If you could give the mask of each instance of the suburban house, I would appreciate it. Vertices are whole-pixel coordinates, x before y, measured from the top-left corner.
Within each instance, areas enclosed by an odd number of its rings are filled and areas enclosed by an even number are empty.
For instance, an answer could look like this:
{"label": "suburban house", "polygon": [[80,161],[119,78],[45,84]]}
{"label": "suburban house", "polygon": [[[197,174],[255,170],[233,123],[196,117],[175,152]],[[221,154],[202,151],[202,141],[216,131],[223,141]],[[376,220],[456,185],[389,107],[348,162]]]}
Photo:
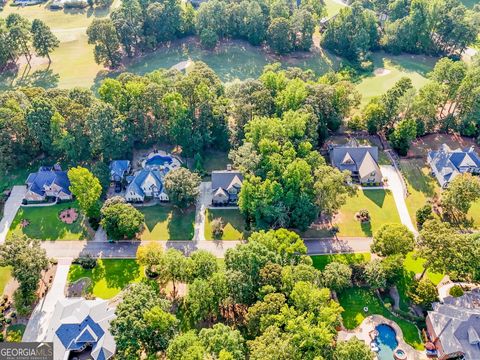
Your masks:
{"label": "suburban house", "polygon": [[352,142],[351,144],[343,145],[333,145],[329,146],[329,154],[332,165],[342,171],[349,170],[352,176],[352,180],[361,184],[380,184],[382,181],[382,174],[378,162],[378,148],[375,146],[362,146]]}
{"label": "suburban house", "polygon": [[115,160],[110,163],[109,169],[110,167],[110,178],[111,182],[121,183],[125,178],[126,174],[130,171],[131,167],[130,162],[129,160]]}
{"label": "suburban house", "polygon": [[129,202],[142,202],[151,199],[156,199],[163,202],[169,201],[169,198],[165,191],[163,182],[165,175],[169,172],[168,168],[148,167],[141,170],[134,176],[127,179],[128,184],[125,194],[125,199]]}
{"label": "suburban house", "polygon": [[114,338],[110,332],[110,323],[115,317],[115,308],[110,306],[108,301],[98,298],[94,300],[87,300],[83,298],[65,298],[59,300],[56,305],[49,324],[46,335],[45,342],[53,342],[54,356],[54,360],[75,359],[73,358],[83,359],[106,360],[111,358],[115,354],[116,348],[116,344]]}
{"label": "suburban house", "polygon": [[460,174],[467,173],[480,174],[480,157],[475,151],[473,146],[466,149],[458,149],[452,150],[447,144],[443,144],[438,151],[429,151],[427,158],[427,163],[431,166],[432,174],[436,177],[442,188],[446,188],[453,179]]}
{"label": "suburban house", "polygon": [[212,171],[211,177],[212,183],[212,205],[217,206],[236,205],[243,180],[243,175],[238,171],[232,169],[231,165],[227,165],[227,170],[216,171]]}
{"label": "suburban house", "polygon": [[70,184],[67,173],[61,169],[59,165],[52,166],[54,167],[43,166],[39,168],[38,172],[29,174],[29,175],[26,181],[27,191],[24,198],[24,202],[29,203],[34,203],[38,202],[70,200],[73,198],[71,191],[69,190]]}
{"label": "suburban house", "polygon": [[450,296],[444,299],[442,303],[433,303],[433,310],[428,312],[426,322],[428,335],[431,341],[435,346],[438,358],[440,360],[459,358],[467,360],[476,360],[480,359],[480,289],[476,289],[463,295],[463,296],[456,298]]}

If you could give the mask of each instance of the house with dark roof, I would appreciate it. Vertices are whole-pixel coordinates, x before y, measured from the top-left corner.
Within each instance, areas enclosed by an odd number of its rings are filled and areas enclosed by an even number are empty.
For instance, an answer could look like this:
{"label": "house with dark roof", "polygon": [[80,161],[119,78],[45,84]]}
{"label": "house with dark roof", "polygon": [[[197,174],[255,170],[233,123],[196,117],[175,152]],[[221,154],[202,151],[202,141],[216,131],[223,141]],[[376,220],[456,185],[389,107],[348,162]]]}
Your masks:
{"label": "house with dark roof", "polygon": [[378,148],[375,146],[363,146],[355,143],[344,145],[333,145],[329,146],[329,156],[332,165],[342,171],[346,170],[350,171],[353,181],[366,185],[369,184],[380,184],[382,181],[382,174],[378,162]]}
{"label": "house with dark roof", "polygon": [[475,151],[473,146],[463,150],[459,148],[454,150],[452,150],[447,144],[443,144],[438,151],[429,151],[427,158],[427,163],[431,166],[432,174],[436,177],[442,188],[446,188],[453,179],[459,175],[465,173],[480,174],[480,157]]}
{"label": "house with dark roof", "polygon": [[39,168],[38,172],[29,174],[29,175],[26,181],[27,191],[23,201],[30,203],[52,201],[63,201],[72,200],[73,197],[71,191],[69,190],[70,184],[67,173],[60,168],[59,164],[52,167],[43,166]]}
{"label": "house with dark roof", "polygon": [[110,167],[110,178],[111,182],[121,183],[125,178],[126,174],[130,171],[131,167],[130,162],[129,160],[115,160],[110,163],[109,169]]}
{"label": "house with dark roof", "polygon": [[129,183],[125,193],[125,199],[129,202],[144,202],[145,200],[156,199],[163,202],[169,201],[169,197],[165,191],[164,184],[164,179],[170,168],[148,167],[136,173],[133,177],[128,179]]}
{"label": "house with dark roof", "polygon": [[115,308],[111,306],[108,301],[102,299],[88,300],[81,298],[65,298],[59,300],[56,305],[47,330],[45,342],[53,342],[54,356],[54,360],[62,360],[74,358],[101,360],[108,360],[115,354],[116,348],[116,344],[114,339],[110,332],[110,323],[115,317]]}
{"label": "house with dark roof", "polygon": [[427,332],[430,340],[435,346],[436,353],[439,360],[452,359],[476,360],[480,359],[480,289],[477,288],[457,298],[450,296],[444,298],[442,303],[434,303],[432,311],[429,311],[426,320]]}
{"label": "house with dark roof", "polygon": [[211,177],[212,181],[212,205],[217,206],[237,205],[238,196],[243,182],[243,175],[238,171],[232,169],[231,165],[227,165],[227,170],[216,171],[212,171]]}

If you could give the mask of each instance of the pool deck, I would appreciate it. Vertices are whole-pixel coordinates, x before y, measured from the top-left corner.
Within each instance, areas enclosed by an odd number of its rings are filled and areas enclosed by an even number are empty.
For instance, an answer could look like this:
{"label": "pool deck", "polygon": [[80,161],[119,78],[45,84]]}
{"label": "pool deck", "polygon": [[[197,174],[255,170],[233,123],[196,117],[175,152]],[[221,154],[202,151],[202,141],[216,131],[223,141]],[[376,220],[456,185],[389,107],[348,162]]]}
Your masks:
{"label": "pool deck", "polygon": [[340,331],[338,335],[338,341],[347,341],[354,337],[364,341],[369,346],[372,340],[373,340],[370,334],[375,330],[376,326],[382,324],[386,324],[390,326],[395,330],[398,343],[398,348],[402,349],[407,355],[407,360],[421,360],[428,359],[424,353],[416,350],[405,342],[403,338],[403,333],[400,327],[394,322],[380,315],[373,315],[364,319],[360,325],[354,330],[349,331],[345,330]]}

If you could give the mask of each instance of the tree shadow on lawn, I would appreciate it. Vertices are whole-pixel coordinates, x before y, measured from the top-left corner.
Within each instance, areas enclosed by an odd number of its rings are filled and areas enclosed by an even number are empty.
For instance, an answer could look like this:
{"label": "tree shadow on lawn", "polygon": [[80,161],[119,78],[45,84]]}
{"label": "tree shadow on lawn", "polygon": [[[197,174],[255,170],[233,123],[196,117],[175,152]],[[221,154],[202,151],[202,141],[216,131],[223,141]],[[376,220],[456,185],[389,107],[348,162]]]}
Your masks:
{"label": "tree shadow on lawn", "polygon": [[372,236],[373,232],[372,231],[371,221],[366,221],[368,222],[362,222],[360,223],[361,229],[364,234],[369,237]]}
{"label": "tree shadow on lawn", "polygon": [[402,172],[408,184],[416,191],[423,193],[427,197],[432,197],[435,195],[436,185],[436,179],[429,175],[424,173],[423,168],[417,161],[413,160],[409,160],[409,164],[402,163],[403,172]]}
{"label": "tree shadow on lawn", "polygon": [[173,209],[170,213],[170,220],[167,226],[170,240],[191,240],[194,235],[195,209],[190,208],[183,211],[177,209]]}
{"label": "tree shadow on lawn", "polygon": [[382,208],[387,194],[385,190],[362,190],[364,196],[373,202],[379,207]]}
{"label": "tree shadow on lawn", "polygon": [[[145,225],[149,232],[152,232],[158,223],[161,223],[167,221],[169,217],[169,212],[165,211],[161,208],[159,208],[155,206],[156,207],[141,209],[143,211],[141,211],[144,215],[144,221]],[[157,210],[159,211],[154,211]]]}

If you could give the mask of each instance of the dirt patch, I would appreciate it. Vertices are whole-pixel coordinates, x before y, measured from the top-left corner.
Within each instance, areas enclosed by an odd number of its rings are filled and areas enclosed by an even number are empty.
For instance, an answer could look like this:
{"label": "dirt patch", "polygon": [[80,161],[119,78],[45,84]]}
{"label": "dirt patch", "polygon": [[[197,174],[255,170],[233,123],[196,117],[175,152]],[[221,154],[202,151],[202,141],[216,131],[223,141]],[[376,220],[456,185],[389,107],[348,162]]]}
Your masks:
{"label": "dirt patch", "polygon": [[69,224],[73,224],[78,218],[78,212],[76,209],[68,208],[70,209],[66,209],[60,212],[59,217],[60,220],[64,223]]}
{"label": "dirt patch", "polygon": [[66,292],[66,296],[69,297],[79,297],[83,296],[87,294],[92,282],[90,278],[85,277],[67,285]]}
{"label": "dirt patch", "polygon": [[473,145],[475,149],[478,153],[480,151],[480,147],[475,143],[475,138],[464,137],[457,134],[430,134],[417,139],[413,142],[408,152],[407,157],[421,157],[426,159],[427,153],[431,150],[435,150],[439,149],[442,144],[445,143],[452,149],[462,148],[467,148]]}
{"label": "dirt patch", "polygon": [[391,73],[391,70],[383,68],[379,68],[374,70],[374,75],[377,76],[383,76],[387,75]]}

